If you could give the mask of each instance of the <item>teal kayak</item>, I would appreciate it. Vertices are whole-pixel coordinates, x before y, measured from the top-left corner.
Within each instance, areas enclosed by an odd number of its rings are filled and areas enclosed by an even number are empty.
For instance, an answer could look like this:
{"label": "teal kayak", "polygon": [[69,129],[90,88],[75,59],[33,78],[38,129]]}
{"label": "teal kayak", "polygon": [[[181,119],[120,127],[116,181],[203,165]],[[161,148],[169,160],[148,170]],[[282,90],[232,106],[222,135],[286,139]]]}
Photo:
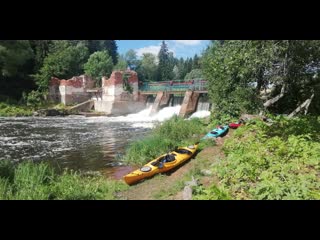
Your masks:
{"label": "teal kayak", "polygon": [[216,138],[221,136],[225,134],[228,131],[229,127],[230,126],[226,125],[224,126],[220,126],[214,129],[204,136],[202,139],[212,138]]}

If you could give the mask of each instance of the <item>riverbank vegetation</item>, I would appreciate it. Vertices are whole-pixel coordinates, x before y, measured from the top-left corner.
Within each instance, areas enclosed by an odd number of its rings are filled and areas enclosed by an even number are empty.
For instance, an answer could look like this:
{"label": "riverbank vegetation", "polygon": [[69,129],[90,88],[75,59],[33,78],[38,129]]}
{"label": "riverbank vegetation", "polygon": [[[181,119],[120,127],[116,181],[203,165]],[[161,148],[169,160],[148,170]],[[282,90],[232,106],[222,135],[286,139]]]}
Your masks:
{"label": "riverbank vegetation", "polygon": [[206,188],[201,186],[196,189],[194,199],[261,199],[265,200],[274,199],[320,199],[320,164],[319,160],[320,154],[320,118],[312,117],[297,118],[291,119],[280,117],[275,117],[270,127],[261,121],[240,128],[236,130],[231,138],[225,141],[223,148],[226,157],[220,161],[215,163],[211,168],[212,174],[218,177],[218,184],[213,184]]}
{"label": "riverbank vegetation", "polygon": [[56,173],[53,168],[45,163],[24,162],[17,164],[7,161],[0,161],[0,199],[5,200],[9,200],[13,199],[18,200],[80,200],[103,199],[116,199],[115,193],[128,187],[125,184],[121,182],[113,180],[109,180],[101,176],[84,176],[79,172],[69,171],[65,170],[60,174]]}
{"label": "riverbank vegetation", "polygon": [[[186,146],[191,145],[199,141],[203,134],[213,127],[201,119],[197,118],[189,120],[184,120],[182,117],[175,116],[170,119],[158,125],[152,130],[150,134],[143,139],[134,142],[128,146],[124,159],[123,159],[126,163],[139,165],[144,164],[148,162],[162,154],[172,151],[177,146]],[[209,142],[212,144],[212,139],[211,141],[204,141],[199,145],[199,149],[201,149]]]}
{"label": "riverbank vegetation", "polygon": [[320,41],[316,40],[249,40],[245,41],[214,41],[209,48],[205,51],[202,61],[202,66],[205,77],[208,82],[208,93],[211,100],[215,107],[215,112],[226,114],[237,117],[244,113],[258,113],[262,111],[277,114],[285,114],[292,116],[300,113],[316,115],[320,113],[320,81],[319,77],[320,61]]}
{"label": "riverbank vegetation", "polygon": [[0,102],[0,117],[15,117],[28,116],[32,116],[33,112],[33,109],[26,106],[17,105],[13,104],[9,104],[2,102]]}

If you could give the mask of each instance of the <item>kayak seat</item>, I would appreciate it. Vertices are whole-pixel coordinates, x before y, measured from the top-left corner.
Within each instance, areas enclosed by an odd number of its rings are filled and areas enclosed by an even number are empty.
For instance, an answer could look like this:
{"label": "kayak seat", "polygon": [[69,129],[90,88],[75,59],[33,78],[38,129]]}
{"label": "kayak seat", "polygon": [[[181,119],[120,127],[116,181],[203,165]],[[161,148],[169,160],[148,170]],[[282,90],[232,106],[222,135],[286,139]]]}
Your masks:
{"label": "kayak seat", "polygon": [[193,153],[188,150],[184,149],[179,149],[174,152],[176,152],[182,154],[186,154],[190,155]]}

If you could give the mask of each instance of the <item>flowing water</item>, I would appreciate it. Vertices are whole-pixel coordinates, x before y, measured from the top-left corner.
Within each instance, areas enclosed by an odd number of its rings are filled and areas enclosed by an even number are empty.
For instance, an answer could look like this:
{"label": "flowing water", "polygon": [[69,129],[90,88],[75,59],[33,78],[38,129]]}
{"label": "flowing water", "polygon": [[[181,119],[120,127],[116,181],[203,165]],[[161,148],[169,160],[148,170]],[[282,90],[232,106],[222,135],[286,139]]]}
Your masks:
{"label": "flowing water", "polygon": [[155,115],[151,117],[149,115],[151,107],[136,114],[118,117],[88,117],[78,116],[56,117],[37,117],[15,118],[0,118],[0,160],[8,159],[14,161],[32,160],[35,161],[48,161],[54,165],[63,168],[87,170],[94,171],[100,171],[109,176],[119,178],[132,169],[126,166],[119,160],[125,149],[131,141],[143,138],[156,122],[161,122],[179,113],[180,105],[177,106],[164,108]]}

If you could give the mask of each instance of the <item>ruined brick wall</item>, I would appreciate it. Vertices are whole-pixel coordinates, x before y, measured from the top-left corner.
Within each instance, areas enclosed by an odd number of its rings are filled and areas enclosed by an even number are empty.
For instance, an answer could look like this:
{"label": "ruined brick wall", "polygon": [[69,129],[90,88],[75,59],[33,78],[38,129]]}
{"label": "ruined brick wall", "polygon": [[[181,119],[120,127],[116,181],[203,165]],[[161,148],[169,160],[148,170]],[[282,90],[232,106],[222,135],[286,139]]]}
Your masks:
{"label": "ruined brick wall", "polygon": [[85,75],[75,76],[68,80],[52,77],[49,86],[49,99],[57,103],[60,102],[66,105],[74,104],[83,102],[91,98],[91,94],[86,92],[86,89],[90,89],[94,87],[94,81],[89,77]]}
{"label": "ruined brick wall", "polygon": [[[102,77],[103,98],[104,100],[109,101],[138,101],[140,100],[138,92],[138,77],[136,72],[134,71],[113,71],[109,79],[103,78]],[[125,73],[130,74],[128,81],[133,90],[132,94],[124,90],[123,85],[123,74]]]}
{"label": "ruined brick wall", "polygon": [[106,77],[102,78],[102,100],[98,101],[95,101],[95,110],[103,112],[109,115],[115,115],[113,116],[121,115],[138,112],[144,109],[146,104],[146,97],[139,94],[138,87],[138,77],[136,72],[132,71],[125,71],[126,73],[130,74],[128,78],[128,82],[132,88],[132,93],[125,91],[123,87],[123,77],[124,71],[114,71],[108,80]]}

